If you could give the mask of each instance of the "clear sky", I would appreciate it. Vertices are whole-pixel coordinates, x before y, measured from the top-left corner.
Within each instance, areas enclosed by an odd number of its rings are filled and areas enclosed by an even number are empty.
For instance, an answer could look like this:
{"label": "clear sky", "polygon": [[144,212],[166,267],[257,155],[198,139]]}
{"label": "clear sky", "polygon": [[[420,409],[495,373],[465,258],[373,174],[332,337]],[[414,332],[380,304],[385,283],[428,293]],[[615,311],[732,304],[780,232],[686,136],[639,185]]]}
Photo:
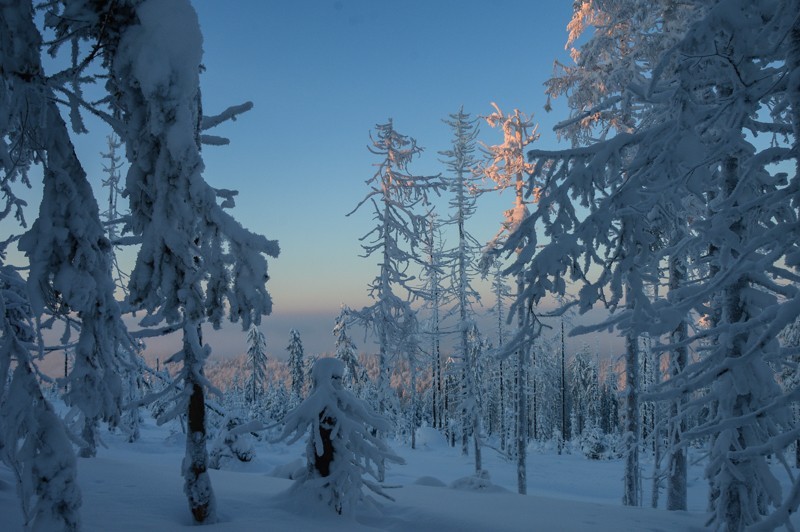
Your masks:
{"label": "clear sky", "polygon": [[[205,148],[206,178],[215,185],[241,190],[235,214],[246,226],[281,242],[281,257],[271,263],[271,281],[267,284],[275,300],[274,316],[265,320],[264,330],[282,349],[288,340],[288,324],[296,321],[310,352],[333,349],[330,329],[341,302],[356,308],[368,303],[366,286],[377,271],[374,261],[360,258],[359,238],[372,227],[372,214],[368,208],[349,217],[345,216],[368,191],[364,181],[372,176],[377,159],[366,148],[372,126],[391,117],[398,131],[414,137],[426,151],[409,169],[421,174],[442,172],[437,151],[447,149],[452,135],[441,120],[461,106],[472,115],[489,114],[493,101],[509,112],[515,107],[532,114],[540,126],[541,144],[555,146],[552,124],[564,118],[563,109],[545,114],[543,81],[552,73],[554,59],[569,60],[564,48],[571,2],[445,0],[392,2],[380,0],[338,1],[259,0],[224,3],[213,0],[196,0],[196,5],[205,40],[203,88],[206,115],[247,100],[255,102],[254,110],[220,129],[233,143],[225,148]],[[513,197],[508,193],[482,197],[469,229],[481,242],[492,237]],[[488,145],[501,141],[500,133],[483,124],[481,137]]]}
{"label": "clear sky", "polygon": [[[253,101],[254,110],[209,132],[231,138],[231,146],[204,148],[205,178],[214,186],[240,190],[233,215],[248,228],[280,242],[281,257],[271,261],[268,287],[275,301],[274,313],[263,322],[270,353],[284,354],[291,326],[299,329],[310,354],[333,350],[332,325],[341,303],[358,308],[368,303],[367,284],[377,272],[375,261],[362,258],[359,240],[373,225],[371,211],[366,208],[350,217],[345,217],[367,193],[365,181],[372,176],[377,158],[367,150],[371,128],[391,117],[398,132],[414,137],[426,152],[409,168],[413,173],[427,174],[443,172],[437,151],[448,149],[452,134],[441,120],[461,107],[472,116],[491,113],[491,101],[508,111],[518,108],[539,122],[540,147],[557,147],[552,125],[566,117],[563,102],[555,101],[554,111],[546,114],[543,82],[552,74],[554,60],[571,61],[564,48],[572,2],[516,0],[313,0],[194,0],[203,34],[205,71],[201,79],[205,114],[216,114],[230,105]],[[466,228],[481,242],[493,236],[513,198],[507,193],[483,195],[478,204],[478,212]],[[106,129],[90,119],[91,134],[76,139],[77,148],[92,181],[99,187]],[[239,354],[246,349],[244,335],[235,326],[223,335],[206,335],[217,355]],[[489,144],[501,142],[501,134],[482,123],[480,139]],[[151,348],[166,351],[170,349],[149,341]]]}

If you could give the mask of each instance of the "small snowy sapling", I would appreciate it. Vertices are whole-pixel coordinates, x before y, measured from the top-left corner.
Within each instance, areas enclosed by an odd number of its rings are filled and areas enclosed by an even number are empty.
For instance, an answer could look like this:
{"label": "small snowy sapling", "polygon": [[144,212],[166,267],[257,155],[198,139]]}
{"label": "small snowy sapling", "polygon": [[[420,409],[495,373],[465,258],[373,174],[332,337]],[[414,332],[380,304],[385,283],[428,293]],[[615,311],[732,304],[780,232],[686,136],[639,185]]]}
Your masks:
{"label": "small snowy sapling", "polygon": [[215,440],[209,456],[209,467],[213,469],[218,469],[235,460],[242,462],[250,462],[255,457],[256,453],[252,437],[250,433],[237,431],[235,430],[243,424],[243,420],[239,417],[234,415],[228,415],[225,419],[218,435]]}
{"label": "small snowy sapling", "polygon": [[297,441],[310,429],[306,451],[307,469],[292,488],[292,494],[307,494],[333,509],[339,514],[351,512],[355,505],[363,500],[362,485],[380,495],[392,499],[381,490],[381,485],[364,478],[365,473],[376,479],[383,477],[386,461],[403,464],[403,459],[393,453],[386,442],[374,434],[385,434],[390,428],[387,420],[371,411],[366,402],[359,400],[341,385],[346,365],[339,359],[323,358],[316,361],[311,372],[312,386],[310,394],[300,405],[286,415],[284,429],[277,441],[288,440],[288,444]]}

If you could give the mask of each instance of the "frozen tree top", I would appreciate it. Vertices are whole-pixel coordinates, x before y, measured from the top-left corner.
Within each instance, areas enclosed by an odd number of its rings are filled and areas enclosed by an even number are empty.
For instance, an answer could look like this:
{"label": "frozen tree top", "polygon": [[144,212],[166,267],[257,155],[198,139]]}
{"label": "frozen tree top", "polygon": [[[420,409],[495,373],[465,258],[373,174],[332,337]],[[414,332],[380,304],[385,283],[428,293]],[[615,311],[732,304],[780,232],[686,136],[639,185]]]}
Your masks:
{"label": "frozen tree top", "polygon": [[341,388],[342,379],[344,375],[345,365],[340,359],[332,358],[321,358],[316,361],[311,371],[311,375],[314,387],[317,389],[330,383],[335,388]]}
{"label": "frozen tree top", "polygon": [[196,13],[189,3],[181,0],[145,0],[137,9],[140,25],[134,26],[126,34],[124,46],[120,46],[118,54],[131,53],[129,59],[134,73],[143,93],[148,96],[158,96],[191,94],[194,87],[185,87],[182,83],[192,83],[199,75],[199,68],[202,57],[202,39]]}

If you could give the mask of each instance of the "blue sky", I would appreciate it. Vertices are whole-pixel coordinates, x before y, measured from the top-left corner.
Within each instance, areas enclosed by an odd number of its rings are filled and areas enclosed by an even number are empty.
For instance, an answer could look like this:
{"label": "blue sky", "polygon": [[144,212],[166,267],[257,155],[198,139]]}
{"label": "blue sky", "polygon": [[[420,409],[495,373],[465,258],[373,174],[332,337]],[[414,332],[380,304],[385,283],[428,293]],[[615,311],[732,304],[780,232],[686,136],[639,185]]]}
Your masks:
{"label": "blue sky", "polygon": [[[441,120],[461,107],[474,116],[492,112],[491,101],[507,112],[516,108],[535,117],[540,133],[539,147],[558,147],[552,126],[567,115],[562,101],[555,101],[554,111],[546,114],[543,82],[553,73],[553,60],[570,61],[564,46],[572,2],[533,2],[529,0],[418,0],[398,2],[379,0],[310,1],[306,0],[194,0],[204,38],[204,73],[201,78],[205,114],[216,114],[228,106],[252,100],[254,110],[209,132],[231,138],[229,147],[204,147],[205,178],[214,186],[240,190],[234,216],[248,228],[280,242],[281,257],[271,261],[268,287],[275,301],[274,313],[263,322],[270,353],[284,355],[291,326],[299,329],[310,354],[333,350],[332,323],[341,303],[358,308],[368,303],[367,284],[378,271],[374,260],[361,258],[359,239],[374,225],[368,208],[345,217],[367,193],[365,181],[372,176],[377,159],[367,149],[371,128],[391,117],[398,132],[414,137],[426,151],[409,169],[417,175],[443,172],[437,152],[448,148],[452,134]],[[483,195],[467,228],[480,242],[493,236],[514,198],[508,193]],[[107,128],[88,117],[90,134],[76,138],[76,148],[100,197],[101,159]],[[215,353],[225,356],[243,352],[247,345],[238,326],[205,336]],[[179,343],[149,341],[149,351],[166,357]],[[482,123],[480,139],[489,144],[501,142],[501,134]],[[36,186],[31,194],[32,209],[37,207]],[[447,197],[440,201],[443,215]]]}
{"label": "blue sky", "polygon": [[[288,331],[279,331],[295,318],[310,352],[333,349],[330,329],[341,302],[357,308],[368,303],[366,285],[377,271],[374,261],[360,258],[359,238],[372,227],[371,213],[367,208],[350,217],[345,216],[368,191],[364,183],[373,173],[376,158],[368,152],[369,133],[376,123],[392,118],[398,131],[416,138],[426,152],[411,167],[412,173],[429,174],[443,171],[436,152],[447,148],[452,134],[441,120],[461,106],[473,116],[490,112],[492,100],[508,111],[516,107],[533,115],[542,136],[539,145],[556,146],[552,125],[564,117],[563,107],[546,114],[543,82],[552,72],[554,59],[569,60],[563,46],[572,5],[568,2],[496,1],[240,1],[230,5],[211,0],[197,0],[195,4],[204,36],[206,73],[202,77],[205,113],[214,113],[231,104],[252,100],[254,110],[219,129],[233,141],[229,147],[205,149],[206,179],[213,184],[241,190],[235,214],[247,227],[281,241],[281,258],[272,262],[269,288],[275,299],[274,316],[264,320],[267,336],[279,322],[276,341],[281,347],[288,341]],[[482,242],[492,236],[513,198],[508,194],[484,196],[468,229]],[[480,137],[489,144],[501,141],[499,133],[484,125]]]}

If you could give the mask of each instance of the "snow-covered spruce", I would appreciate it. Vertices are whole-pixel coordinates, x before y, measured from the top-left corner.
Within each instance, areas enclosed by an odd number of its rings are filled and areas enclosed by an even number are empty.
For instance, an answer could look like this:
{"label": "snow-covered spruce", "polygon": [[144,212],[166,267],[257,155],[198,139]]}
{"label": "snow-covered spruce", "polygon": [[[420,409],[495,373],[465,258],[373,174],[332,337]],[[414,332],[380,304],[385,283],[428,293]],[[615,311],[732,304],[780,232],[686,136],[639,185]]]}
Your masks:
{"label": "snow-covered spruce", "polygon": [[241,320],[244,329],[260,322],[261,316],[271,313],[272,301],[266,289],[267,258],[279,255],[278,243],[244,229],[225,209],[233,206],[234,192],[214,189],[203,180],[204,165],[200,151],[201,131],[250,106],[233,109],[216,119],[203,119],[199,79],[202,55],[202,36],[194,9],[187,0],[134,0],[122,3],[67,2],[61,17],[52,16],[59,36],[78,36],[92,41],[102,51],[109,102],[121,119],[109,119],[125,145],[130,166],[126,180],[126,193],[130,201],[131,215],[126,229],[142,242],[129,285],[131,306],[143,311],[142,326],[182,330],[183,348],[166,362],[182,364],[173,386],[176,408],[166,413],[164,420],[182,414],[187,416],[186,454],[183,464],[184,488],[192,515],[197,522],[215,521],[215,500],[207,470],[205,395],[210,385],[202,370],[211,350],[202,343],[201,324],[208,322],[219,328],[226,315],[234,322]]}
{"label": "snow-covered spruce", "polygon": [[251,369],[251,373],[247,396],[252,404],[255,404],[260,397],[264,392],[265,383],[267,379],[266,374],[267,357],[266,352],[266,339],[264,335],[254,323],[247,334],[248,350],[247,349],[248,364]]}
{"label": "snow-covered spruce", "polygon": [[386,419],[371,411],[367,404],[342,387],[345,366],[341,360],[330,358],[323,358],[316,361],[312,370],[312,388],[308,397],[296,408],[288,413],[284,420],[285,426],[277,441],[287,440],[292,443],[309,433],[306,451],[307,467],[306,472],[291,489],[293,494],[300,497],[307,496],[322,502],[338,513],[350,513],[364,498],[363,487],[367,487],[375,493],[390,499],[377,483],[363,477],[368,475],[376,479],[382,478],[387,462],[402,464],[404,460],[393,453],[384,440],[374,434],[385,434],[390,428]]}
{"label": "snow-covered spruce", "polygon": [[213,469],[220,469],[225,467],[225,465],[235,460],[242,462],[251,462],[256,455],[256,451],[252,435],[248,432],[237,431],[235,430],[243,424],[243,420],[239,416],[229,414],[224,420],[218,435],[214,441],[212,448],[209,454],[209,467]]}
{"label": "snow-covered spruce", "polygon": [[[367,203],[372,203],[377,224],[361,238],[365,257],[379,256],[380,271],[369,285],[369,293],[374,302],[358,311],[352,311],[353,318],[375,334],[379,346],[378,359],[379,370],[377,386],[379,413],[386,413],[394,395],[389,386],[389,353],[405,340],[403,328],[412,321],[414,312],[408,300],[397,294],[406,292],[414,299],[421,295],[421,289],[414,285],[415,277],[409,273],[409,265],[422,263],[418,251],[425,241],[430,211],[429,193],[437,193],[445,186],[439,175],[429,176],[412,175],[408,169],[409,163],[423,151],[412,138],[395,131],[391,118],[386,124],[376,124],[376,133],[371,139],[370,152],[382,158],[374,175],[366,181],[370,190],[348,216]],[[419,208],[425,209],[423,213],[418,212]]]}
{"label": "snow-covered spruce", "polygon": [[452,129],[453,136],[451,149],[439,152],[448,171],[447,181],[449,190],[453,196],[448,203],[452,213],[447,223],[457,226],[459,238],[455,248],[445,253],[451,269],[451,283],[455,305],[453,311],[458,317],[457,329],[459,336],[458,354],[464,369],[461,373],[463,379],[462,386],[461,409],[463,433],[461,437],[463,454],[468,454],[469,440],[473,442],[475,472],[481,472],[481,427],[480,408],[476,399],[481,382],[481,373],[477,371],[478,361],[474,356],[475,352],[468,336],[475,326],[473,304],[481,298],[471,283],[478,272],[476,261],[482,247],[466,228],[465,224],[474,214],[476,207],[476,195],[474,191],[479,188],[480,174],[477,170],[478,164],[473,154],[476,148],[475,139],[478,133],[477,118],[473,119],[461,108],[457,113],[451,114],[443,122]]}
{"label": "snow-covered spruce", "polygon": [[[498,190],[515,187],[515,202],[513,207],[505,211],[505,218],[498,233],[487,246],[487,253],[482,260],[482,266],[486,271],[496,258],[492,251],[503,246],[508,236],[516,232],[529,213],[524,196],[525,176],[531,171],[531,165],[525,160],[525,148],[539,138],[532,118],[515,109],[513,114],[504,114],[496,104],[492,102],[495,112],[484,117],[490,127],[499,127],[503,133],[503,143],[486,147],[490,160],[482,169],[483,174],[494,182]],[[516,304],[519,336],[510,344],[512,349],[503,351],[499,356],[508,357],[514,353],[517,362],[515,414],[516,418],[516,451],[518,466],[518,492],[525,495],[527,488],[527,472],[526,459],[528,438],[527,385],[530,366],[530,352],[532,341],[538,334],[538,323],[534,315],[526,310],[535,307]],[[525,288],[525,278],[521,272],[516,272],[517,299],[521,298]],[[538,199],[538,193],[534,192],[534,199]]]}
{"label": "snow-covered spruce", "polygon": [[350,310],[347,306],[343,305],[339,314],[335,319],[335,324],[332,333],[336,339],[335,344],[335,356],[344,363],[346,368],[345,377],[345,382],[349,384],[351,389],[357,394],[359,385],[359,364],[357,347],[349,335],[347,329]]}
{"label": "snow-covered spruce", "polygon": [[0,384],[0,459],[15,475],[23,514],[29,530],[78,530],[80,525],[81,492],[78,486],[75,454],[62,421],[55,413],[51,405],[43,395],[34,371],[31,352],[35,347],[36,336],[31,319],[32,313],[27,298],[25,282],[13,267],[0,265]]}
{"label": "snow-covered spruce", "polygon": [[290,339],[287,348],[289,355],[287,363],[288,363],[291,380],[290,409],[296,407],[302,400],[305,381],[304,360],[304,350],[299,331],[294,328],[290,330]]}
{"label": "snow-covered spruce", "polygon": [[[636,337],[647,333],[653,338],[670,335],[670,343],[658,348],[674,351],[672,375],[656,398],[671,401],[670,439],[675,449],[685,448],[689,439],[709,438],[710,524],[723,530],[772,529],[787,522],[800,503],[800,484],[796,480],[790,493],[782,494],[766,460],[795,440],[787,405],[792,396],[782,395],[768,362],[781,362],[792,354],[775,340],[779,331],[797,317],[800,299],[796,282],[798,227],[795,207],[798,178],[775,169],[781,162],[797,164],[797,82],[800,47],[800,19],[784,15],[800,11],[797,0],[749,2],[724,0],[698,4],[681,32],[662,12],[631,34],[648,42],[627,41],[627,48],[645,50],[659,33],[678,42],[629,63],[643,68],[631,82],[621,85],[622,97],[644,111],[634,129],[586,146],[557,152],[534,150],[527,154],[535,163],[528,190],[540,187],[542,201],[505,245],[508,254],[520,251],[510,271],[524,273],[527,282],[521,305],[533,306],[547,294],[565,295],[567,282],[577,281],[577,307],[583,312],[600,303],[614,312],[608,320],[573,330],[584,333],[616,327],[626,338],[626,437],[638,435],[636,399],[638,393]],[[656,267],[678,259],[692,269],[673,278],[668,297],[652,301],[645,287]],[[684,467],[673,456],[669,508],[683,506]],[[637,463],[632,459],[626,473],[625,502],[637,502]],[[708,326],[684,336],[682,321],[699,317],[702,313]],[[682,228],[665,245],[657,239],[656,215],[660,226]],[[679,351],[684,346],[696,347],[704,356],[689,365]],[[680,423],[703,409],[710,414],[684,433]],[[752,142],[755,135],[779,133],[770,147]],[[582,108],[573,119],[594,114],[595,110]],[[639,446],[628,445],[630,458]]]}
{"label": "snow-covered spruce", "polygon": [[[44,76],[40,53],[42,38],[34,23],[32,2],[25,1],[0,3],[0,70],[2,77],[0,104],[5,107],[0,122],[2,172],[12,178],[33,162],[41,163],[43,171],[42,198],[37,219],[28,231],[20,238],[18,247],[29,260],[28,286],[31,310],[38,315],[48,312],[60,320],[71,313],[77,316],[80,327],[74,350],[74,364],[68,378],[67,402],[80,410],[84,417],[82,454],[89,457],[95,453],[97,427],[100,421],[118,424],[121,411],[122,383],[120,377],[127,370],[117,348],[125,343],[126,336],[118,305],[113,296],[114,284],[111,274],[111,247],[100,222],[99,210],[84,170],[76,155],[66,124],[56,104],[57,97],[52,86]],[[11,154],[5,146],[6,137],[11,141]],[[67,324],[64,337],[69,338],[71,324]]]}

